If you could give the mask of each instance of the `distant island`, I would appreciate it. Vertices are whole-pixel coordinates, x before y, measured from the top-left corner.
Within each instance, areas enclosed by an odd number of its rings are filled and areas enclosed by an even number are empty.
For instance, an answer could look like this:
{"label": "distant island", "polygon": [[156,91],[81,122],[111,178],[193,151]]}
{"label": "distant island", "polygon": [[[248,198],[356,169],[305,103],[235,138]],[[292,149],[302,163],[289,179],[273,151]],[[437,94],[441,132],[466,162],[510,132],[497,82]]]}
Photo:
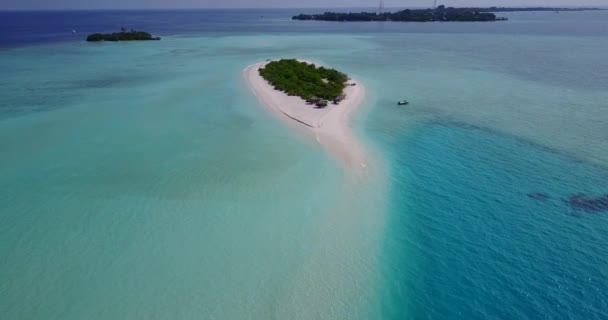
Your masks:
{"label": "distant island", "polygon": [[327,12],[320,14],[311,14],[313,15],[302,14],[292,17],[293,20],[308,20],[331,21],[386,21],[409,22],[453,21],[472,21],[477,22],[506,20],[506,18],[501,18],[490,12],[484,12],[471,10],[467,8],[447,8],[443,5],[433,9],[408,9],[395,12],[375,13],[366,12],[354,13],[351,12],[347,13]]}
{"label": "distant island", "polygon": [[320,14],[300,14],[291,18],[295,20],[341,21],[359,22],[357,21],[385,21],[408,22],[432,22],[437,21],[442,22],[472,22],[501,21],[508,20],[503,17],[497,17],[493,12],[539,11],[572,11],[595,10],[603,10],[598,8],[548,8],[542,7],[520,8],[491,7],[487,8],[468,7],[462,8],[447,7],[441,5],[433,9],[408,9],[395,12],[378,13],[368,12],[353,13],[327,12]]}
{"label": "distant island", "polygon": [[345,98],[343,91],[347,85],[348,77],[347,75],[334,69],[329,69],[322,66],[317,68],[314,64],[299,61],[295,59],[281,59],[283,60],[273,61],[268,63],[263,67],[259,69],[259,74],[277,90],[285,92],[288,96],[297,96],[305,100],[310,104],[315,104],[319,107],[326,107],[329,101],[333,101],[336,105]]}
{"label": "distant island", "polygon": [[123,27],[120,32],[108,34],[104,34],[98,33],[92,34],[87,37],[86,41],[90,42],[109,41],[139,41],[156,40],[160,40],[160,37],[154,37],[150,34],[146,32],[133,30],[127,32]]}

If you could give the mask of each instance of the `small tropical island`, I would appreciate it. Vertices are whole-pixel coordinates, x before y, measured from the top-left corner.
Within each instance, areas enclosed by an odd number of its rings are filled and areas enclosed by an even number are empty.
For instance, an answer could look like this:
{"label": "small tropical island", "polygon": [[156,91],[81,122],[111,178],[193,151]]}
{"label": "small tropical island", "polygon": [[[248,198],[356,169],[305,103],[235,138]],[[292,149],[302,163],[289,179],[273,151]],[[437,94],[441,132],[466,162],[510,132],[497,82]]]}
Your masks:
{"label": "small tropical island", "polygon": [[346,98],[343,92],[346,86],[348,79],[347,75],[334,69],[329,69],[322,66],[318,67],[311,63],[303,62],[293,59],[284,59],[270,62],[263,67],[259,69],[260,75],[274,87],[274,89],[284,92],[289,96],[297,96],[305,100],[310,104],[314,104],[318,107],[326,107],[330,100],[337,104]]}
{"label": "small tropical island", "polygon": [[440,5],[433,9],[408,9],[395,12],[361,12],[359,13],[327,12],[320,14],[300,14],[291,18],[295,20],[341,21],[347,22],[370,21],[419,22],[475,22],[504,21],[508,19],[504,17],[497,17],[494,12],[540,11],[572,11],[603,10],[598,8],[560,8],[538,7],[521,8],[495,7],[482,8],[480,7],[467,7],[457,8]]}
{"label": "small tropical island", "polygon": [[149,33],[141,31],[132,30],[128,31],[123,27],[120,32],[112,33],[108,34],[96,33],[92,34],[87,37],[86,41],[91,42],[109,41],[113,42],[120,41],[141,41],[160,40],[160,37],[154,37]]}
{"label": "small tropical island", "polygon": [[279,60],[268,60],[248,66],[243,73],[244,78],[249,88],[265,109],[290,126],[310,137],[312,142],[317,143],[353,172],[358,175],[366,173],[370,156],[361,142],[351,128],[350,120],[353,114],[363,103],[365,96],[365,88],[362,83],[352,79],[346,74],[337,70],[308,61],[292,59],[283,59]]}

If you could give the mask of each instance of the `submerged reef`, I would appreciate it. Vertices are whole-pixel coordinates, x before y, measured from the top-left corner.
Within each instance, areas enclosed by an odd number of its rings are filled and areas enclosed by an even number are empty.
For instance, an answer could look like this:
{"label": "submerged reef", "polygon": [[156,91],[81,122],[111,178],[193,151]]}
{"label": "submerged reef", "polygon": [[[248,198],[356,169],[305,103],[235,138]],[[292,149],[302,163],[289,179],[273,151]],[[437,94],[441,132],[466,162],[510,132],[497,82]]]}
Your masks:
{"label": "submerged reef", "polygon": [[547,193],[537,192],[531,192],[533,193],[528,193],[527,196],[533,199],[538,200],[545,200],[550,199],[550,195],[546,194]]}
{"label": "submerged reef", "polygon": [[595,213],[608,211],[608,194],[597,197],[590,197],[586,195],[582,194],[576,194],[564,200],[567,204],[576,209],[580,209],[585,211]]}

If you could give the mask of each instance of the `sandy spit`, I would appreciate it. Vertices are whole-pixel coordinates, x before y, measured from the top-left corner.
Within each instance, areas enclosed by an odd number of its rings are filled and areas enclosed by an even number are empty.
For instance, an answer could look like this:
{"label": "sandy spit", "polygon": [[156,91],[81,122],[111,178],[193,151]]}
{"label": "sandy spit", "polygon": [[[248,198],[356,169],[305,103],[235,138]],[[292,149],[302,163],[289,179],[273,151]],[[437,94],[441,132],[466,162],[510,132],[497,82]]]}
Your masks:
{"label": "sandy spit", "polygon": [[249,88],[265,107],[269,111],[292,126],[300,129],[326,150],[353,173],[360,174],[367,172],[369,157],[362,143],[357,138],[351,126],[351,118],[353,114],[363,103],[365,96],[365,87],[359,82],[351,79],[348,83],[356,83],[356,86],[347,86],[345,90],[346,99],[338,105],[331,104],[327,107],[322,109],[309,105],[300,97],[290,96],[273,88],[259,73],[259,69],[264,67],[268,62],[260,62],[247,67],[242,73]]}

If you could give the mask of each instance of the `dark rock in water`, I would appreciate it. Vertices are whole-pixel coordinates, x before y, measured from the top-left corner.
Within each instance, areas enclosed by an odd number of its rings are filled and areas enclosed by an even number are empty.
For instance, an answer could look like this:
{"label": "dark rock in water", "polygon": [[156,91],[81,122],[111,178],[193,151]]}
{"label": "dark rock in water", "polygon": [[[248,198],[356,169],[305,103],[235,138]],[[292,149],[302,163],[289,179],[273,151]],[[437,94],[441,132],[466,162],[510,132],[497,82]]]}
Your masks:
{"label": "dark rock in water", "polygon": [[538,200],[545,200],[550,198],[550,195],[546,194],[547,193],[538,192],[535,192],[527,194],[527,196],[533,199]]}
{"label": "dark rock in water", "polygon": [[584,210],[590,212],[604,212],[608,211],[608,194],[598,197],[589,197],[583,194],[578,194],[572,196],[564,201],[575,209],[579,209]]}

